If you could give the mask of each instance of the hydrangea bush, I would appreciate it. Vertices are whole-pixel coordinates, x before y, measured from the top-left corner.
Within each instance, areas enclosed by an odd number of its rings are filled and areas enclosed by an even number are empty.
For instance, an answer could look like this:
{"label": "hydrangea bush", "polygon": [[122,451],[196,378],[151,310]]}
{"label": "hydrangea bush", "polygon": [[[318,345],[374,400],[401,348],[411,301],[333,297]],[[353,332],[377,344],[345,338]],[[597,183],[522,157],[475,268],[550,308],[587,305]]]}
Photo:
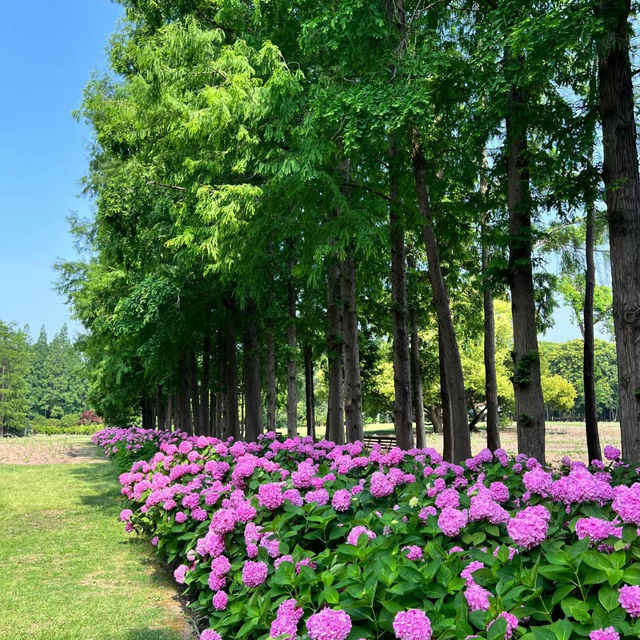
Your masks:
{"label": "hydrangea bush", "polygon": [[619,461],[620,452],[612,447],[605,448],[606,462],[594,461],[590,466],[567,460],[553,471],[522,455],[510,460],[505,452],[484,450],[461,466],[448,463],[433,449],[365,451],[361,443],[342,445],[302,438],[281,441],[271,432],[253,444],[154,431],[109,428],[95,435],[93,440],[122,463],[144,452],[119,479],[129,506],[120,515],[128,530],[148,534],[162,559],[176,567],[174,575],[204,624],[201,640],[265,640],[269,638],[311,640],[472,640],[573,640],[621,640],[640,637],[640,544],[640,483],[636,483],[637,470]]}

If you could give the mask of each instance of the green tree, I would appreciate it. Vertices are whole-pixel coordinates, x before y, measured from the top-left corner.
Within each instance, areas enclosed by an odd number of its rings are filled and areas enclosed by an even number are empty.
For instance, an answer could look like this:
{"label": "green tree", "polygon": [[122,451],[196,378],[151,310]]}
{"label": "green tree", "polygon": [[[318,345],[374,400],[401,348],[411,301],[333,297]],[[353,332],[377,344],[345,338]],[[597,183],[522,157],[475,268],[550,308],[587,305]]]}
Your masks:
{"label": "green tree", "polygon": [[13,325],[0,321],[0,438],[4,435],[7,429],[15,431],[21,431],[25,429],[29,403],[28,373],[29,369],[29,353],[26,333],[18,329]]}

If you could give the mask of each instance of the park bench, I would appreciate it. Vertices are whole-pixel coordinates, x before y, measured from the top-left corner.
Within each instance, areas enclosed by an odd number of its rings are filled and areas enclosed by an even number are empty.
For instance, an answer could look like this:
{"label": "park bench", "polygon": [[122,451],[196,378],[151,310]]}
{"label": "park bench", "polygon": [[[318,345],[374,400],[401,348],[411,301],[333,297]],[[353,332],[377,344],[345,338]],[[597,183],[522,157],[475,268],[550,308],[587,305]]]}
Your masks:
{"label": "park bench", "polygon": [[382,449],[387,451],[396,446],[396,441],[395,436],[391,435],[381,435],[371,434],[364,436],[363,440],[364,448],[371,449],[374,444],[379,444]]}

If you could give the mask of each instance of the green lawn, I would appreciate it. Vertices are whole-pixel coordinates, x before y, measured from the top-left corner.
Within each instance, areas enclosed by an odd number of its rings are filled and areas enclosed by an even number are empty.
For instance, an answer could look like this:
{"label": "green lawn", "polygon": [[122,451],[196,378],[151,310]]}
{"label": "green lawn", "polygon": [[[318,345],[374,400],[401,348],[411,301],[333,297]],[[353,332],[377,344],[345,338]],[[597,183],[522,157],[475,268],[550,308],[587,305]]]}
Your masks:
{"label": "green lawn", "polygon": [[94,462],[30,465],[0,465],[0,639],[20,640],[176,640],[190,638],[190,626],[183,615],[167,572],[156,563],[147,541],[126,534],[118,519],[121,503],[116,470],[110,462],[96,458]]}

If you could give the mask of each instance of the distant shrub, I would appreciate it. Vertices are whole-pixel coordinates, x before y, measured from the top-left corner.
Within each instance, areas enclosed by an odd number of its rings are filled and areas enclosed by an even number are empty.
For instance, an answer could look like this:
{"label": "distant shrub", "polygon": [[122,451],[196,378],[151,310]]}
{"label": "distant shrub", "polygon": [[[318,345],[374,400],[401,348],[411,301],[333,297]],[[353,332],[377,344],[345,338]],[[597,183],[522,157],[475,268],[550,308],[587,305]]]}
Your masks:
{"label": "distant shrub", "polygon": [[99,416],[92,410],[83,411],[77,424],[80,425],[99,425],[103,424],[103,419]]}
{"label": "distant shrub", "polygon": [[92,435],[103,427],[101,423],[89,422],[83,423],[82,420],[85,413],[98,417],[93,411],[86,411],[82,415],[77,413],[64,415],[60,418],[47,418],[38,414],[32,419],[31,424],[34,433],[38,434],[55,435]]}

